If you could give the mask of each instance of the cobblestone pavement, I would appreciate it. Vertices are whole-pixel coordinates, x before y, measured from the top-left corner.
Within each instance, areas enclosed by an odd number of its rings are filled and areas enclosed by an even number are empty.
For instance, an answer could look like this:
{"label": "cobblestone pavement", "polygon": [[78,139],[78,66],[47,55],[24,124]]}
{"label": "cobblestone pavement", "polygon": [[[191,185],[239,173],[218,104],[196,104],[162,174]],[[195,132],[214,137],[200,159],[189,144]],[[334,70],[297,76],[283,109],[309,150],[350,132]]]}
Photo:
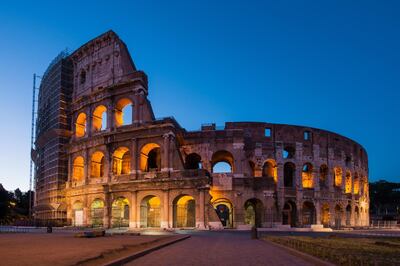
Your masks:
{"label": "cobblestone pavement", "polygon": [[262,240],[251,240],[249,232],[201,232],[197,233],[193,232],[191,238],[161,249],[130,262],[128,265],[192,265],[216,265],[220,266],[227,265],[231,266],[238,265],[312,265],[313,264],[291,254],[285,250],[272,245]]}

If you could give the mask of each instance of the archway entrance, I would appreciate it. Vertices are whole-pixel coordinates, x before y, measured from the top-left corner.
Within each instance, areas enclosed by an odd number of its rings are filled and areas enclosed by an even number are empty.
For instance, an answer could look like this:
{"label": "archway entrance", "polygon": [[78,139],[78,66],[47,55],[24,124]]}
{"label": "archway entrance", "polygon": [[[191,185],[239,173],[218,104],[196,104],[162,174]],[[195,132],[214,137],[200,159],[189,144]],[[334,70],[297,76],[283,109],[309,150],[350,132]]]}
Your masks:
{"label": "archway entrance", "polygon": [[229,228],[233,227],[233,209],[232,205],[230,201],[226,199],[218,199],[212,203],[215,210],[222,224],[225,228]]}
{"label": "archway entrance", "polygon": [[245,210],[245,224],[246,224],[257,227],[261,227],[263,222],[263,205],[261,201],[257,199],[253,198],[246,201],[244,206]]}
{"label": "archway entrance", "polygon": [[313,224],[315,224],[315,208],[313,203],[307,201],[303,203],[302,214],[302,224],[306,226]]}
{"label": "archway entrance", "polygon": [[330,220],[330,216],[329,205],[325,203],[325,204],[322,205],[321,212],[321,224],[325,227],[329,227]]}
{"label": "archway entrance", "polygon": [[161,223],[161,202],[159,198],[151,195],[144,198],[141,203],[140,210],[140,226],[144,228],[155,227],[160,227]]}
{"label": "archway entrance", "polygon": [[282,224],[285,225],[290,225],[291,227],[295,227],[296,225],[296,205],[294,202],[290,201],[289,201],[285,203],[282,214]]}
{"label": "archway entrance", "polygon": [[90,210],[91,212],[91,223],[93,227],[101,227],[103,226],[104,208],[104,202],[100,199],[96,199],[92,202]]}
{"label": "archway entrance", "polygon": [[182,196],[179,196],[174,200],[173,205],[173,227],[177,228],[186,227],[194,227],[196,226],[196,222],[195,213],[196,212],[195,201],[193,197],[186,195]]}
{"label": "archway entrance", "polygon": [[129,201],[125,198],[124,197],[120,197],[113,201],[112,206],[112,226],[115,227],[128,227],[129,225]]}

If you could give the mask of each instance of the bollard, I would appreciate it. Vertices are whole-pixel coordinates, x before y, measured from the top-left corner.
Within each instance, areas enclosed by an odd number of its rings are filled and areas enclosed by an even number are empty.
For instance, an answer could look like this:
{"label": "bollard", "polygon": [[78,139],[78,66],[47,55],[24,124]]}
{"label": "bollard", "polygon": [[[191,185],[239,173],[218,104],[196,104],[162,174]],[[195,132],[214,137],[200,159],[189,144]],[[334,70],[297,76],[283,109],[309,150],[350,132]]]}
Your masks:
{"label": "bollard", "polygon": [[251,229],[251,238],[254,239],[258,239],[257,229],[254,225]]}

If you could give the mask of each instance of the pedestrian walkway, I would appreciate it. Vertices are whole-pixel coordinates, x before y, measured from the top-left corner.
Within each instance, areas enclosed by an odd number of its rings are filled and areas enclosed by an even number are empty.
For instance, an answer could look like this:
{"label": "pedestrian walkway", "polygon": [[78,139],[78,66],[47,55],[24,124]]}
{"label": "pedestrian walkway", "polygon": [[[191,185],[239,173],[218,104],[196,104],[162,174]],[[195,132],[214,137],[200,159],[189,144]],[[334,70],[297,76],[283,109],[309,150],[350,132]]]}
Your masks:
{"label": "pedestrian walkway", "polygon": [[315,265],[307,261],[288,252],[284,249],[280,248],[261,240],[254,240],[250,239],[250,233],[246,232],[201,232],[192,234],[191,238],[146,255],[131,262],[127,265],[217,265],[221,266],[226,265],[232,266],[237,265]]}

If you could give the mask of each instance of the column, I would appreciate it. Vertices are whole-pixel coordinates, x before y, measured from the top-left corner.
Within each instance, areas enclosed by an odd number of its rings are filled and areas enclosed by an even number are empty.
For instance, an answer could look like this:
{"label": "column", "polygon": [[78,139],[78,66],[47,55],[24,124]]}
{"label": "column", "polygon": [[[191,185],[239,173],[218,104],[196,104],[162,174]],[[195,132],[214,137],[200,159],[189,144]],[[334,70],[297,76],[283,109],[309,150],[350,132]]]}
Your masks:
{"label": "column", "polygon": [[168,225],[169,217],[169,192],[168,190],[164,190],[163,193],[163,208],[161,224],[161,228],[169,228],[169,223]]}
{"label": "column", "polygon": [[135,191],[134,190],[131,194],[131,204],[130,213],[129,224],[129,228],[137,228],[138,226],[136,213],[137,203],[137,192]]}

